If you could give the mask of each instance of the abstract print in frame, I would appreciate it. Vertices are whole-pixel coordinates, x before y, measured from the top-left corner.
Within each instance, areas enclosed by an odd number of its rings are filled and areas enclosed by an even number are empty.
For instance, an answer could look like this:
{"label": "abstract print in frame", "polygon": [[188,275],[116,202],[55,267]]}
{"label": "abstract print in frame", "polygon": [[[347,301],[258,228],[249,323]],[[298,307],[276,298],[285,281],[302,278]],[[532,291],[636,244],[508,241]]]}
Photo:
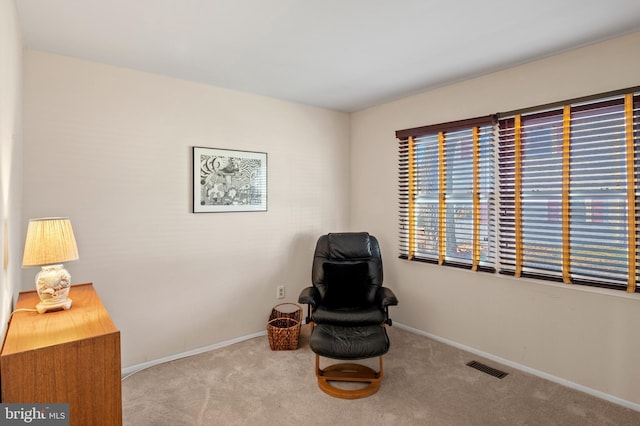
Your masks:
{"label": "abstract print in frame", "polygon": [[198,147],[193,147],[193,213],[210,212],[267,211],[267,153]]}

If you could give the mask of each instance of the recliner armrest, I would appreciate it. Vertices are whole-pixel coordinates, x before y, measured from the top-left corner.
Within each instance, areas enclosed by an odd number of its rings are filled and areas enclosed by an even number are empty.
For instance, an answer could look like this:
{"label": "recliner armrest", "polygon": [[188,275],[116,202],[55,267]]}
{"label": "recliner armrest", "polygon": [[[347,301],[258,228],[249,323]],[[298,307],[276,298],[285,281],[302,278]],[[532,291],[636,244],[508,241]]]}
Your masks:
{"label": "recliner armrest", "polygon": [[392,290],[386,287],[380,287],[377,292],[376,297],[376,302],[380,307],[385,308],[385,307],[398,305],[398,300]]}
{"label": "recliner armrest", "polygon": [[313,287],[308,287],[303,289],[298,298],[298,303],[311,305],[314,309],[320,301],[320,294],[317,288]]}

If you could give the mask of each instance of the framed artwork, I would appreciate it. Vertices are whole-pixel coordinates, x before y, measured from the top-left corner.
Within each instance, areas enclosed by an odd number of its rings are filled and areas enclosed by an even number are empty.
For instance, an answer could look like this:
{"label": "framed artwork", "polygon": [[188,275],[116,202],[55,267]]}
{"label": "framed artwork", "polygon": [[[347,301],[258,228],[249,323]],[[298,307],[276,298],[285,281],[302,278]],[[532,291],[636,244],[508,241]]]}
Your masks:
{"label": "framed artwork", "polygon": [[214,212],[267,211],[267,153],[199,147],[193,147],[193,213]]}

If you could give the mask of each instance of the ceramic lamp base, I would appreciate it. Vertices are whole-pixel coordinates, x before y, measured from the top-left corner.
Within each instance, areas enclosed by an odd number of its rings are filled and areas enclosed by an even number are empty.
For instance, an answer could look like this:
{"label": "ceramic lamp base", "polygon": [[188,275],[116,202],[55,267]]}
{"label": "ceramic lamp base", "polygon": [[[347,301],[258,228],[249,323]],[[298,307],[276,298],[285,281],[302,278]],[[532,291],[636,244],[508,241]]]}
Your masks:
{"label": "ceramic lamp base", "polygon": [[65,300],[53,303],[45,303],[41,302],[36,305],[36,309],[38,313],[42,314],[49,311],[62,310],[69,310],[72,305],[72,300],[68,298]]}
{"label": "ceramic lamp base", "polygon": [[72,303],[68,296],[70,288],[70,275],[62,264],[43,266],[41,270],[36,276],[36,289],[41,301],[36,307],[38,313],[44,313],[49,311],[62,309],[66,310],[70,309]]}

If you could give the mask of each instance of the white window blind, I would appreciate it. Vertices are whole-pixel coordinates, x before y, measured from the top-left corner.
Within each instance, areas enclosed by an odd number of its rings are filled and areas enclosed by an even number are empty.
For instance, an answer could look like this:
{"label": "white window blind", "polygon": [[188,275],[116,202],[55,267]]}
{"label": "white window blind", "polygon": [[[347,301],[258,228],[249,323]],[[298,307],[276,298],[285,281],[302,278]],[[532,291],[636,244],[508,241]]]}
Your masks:
{"label": "white window blind", "polygon": [[573,283],[598,285],[635,291],[637,278],[638,212],[638,183],[640,132],[640,105],[637,94],[628,93],[608,98],[570,104],[543,111],[535,111],[500,117],[498,153],[500,191],[499,240],[500,271],[518,276],[531,276]]}
{"label": "white window blind", "polygon": [[428,261],[480,270],[495,270],[496,244],[494,207],[495,201],[494,187],[495,175],[494,117],[490,116],[433,126],[398,131],[399,155],[400,257],[412,260]]}

